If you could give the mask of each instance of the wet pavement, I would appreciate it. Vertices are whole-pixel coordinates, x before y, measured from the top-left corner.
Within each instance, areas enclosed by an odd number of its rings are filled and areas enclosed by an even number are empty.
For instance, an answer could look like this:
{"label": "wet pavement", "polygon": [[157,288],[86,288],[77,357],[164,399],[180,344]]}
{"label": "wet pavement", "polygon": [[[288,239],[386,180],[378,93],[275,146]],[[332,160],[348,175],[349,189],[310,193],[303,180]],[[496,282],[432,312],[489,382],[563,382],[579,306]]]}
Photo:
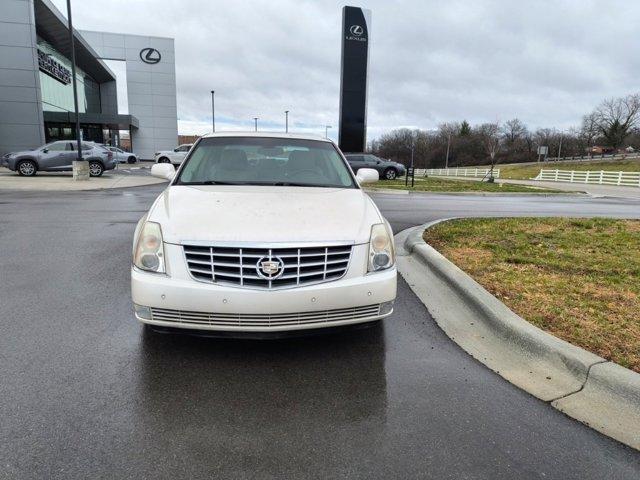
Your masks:
{"label": "wet pavement", "polygon": [[[400,281],[396,312],[378,326],[313,337],[266,341],[230,340],[148,333],[132,318],[128,282],[133,229],[162,187],[154,186],[110,191],[38,193],[0,191],[0,323],[0,478],[480,478],[640,479],[640,454],[603,436],[514,387],[467,355],[444,335],[404,282]],[[375,200],[397,230],[436,218],[460,215],[550,214],[640,216],[640,203],[581,197],[496,197],[428,195],[375,195]]]}

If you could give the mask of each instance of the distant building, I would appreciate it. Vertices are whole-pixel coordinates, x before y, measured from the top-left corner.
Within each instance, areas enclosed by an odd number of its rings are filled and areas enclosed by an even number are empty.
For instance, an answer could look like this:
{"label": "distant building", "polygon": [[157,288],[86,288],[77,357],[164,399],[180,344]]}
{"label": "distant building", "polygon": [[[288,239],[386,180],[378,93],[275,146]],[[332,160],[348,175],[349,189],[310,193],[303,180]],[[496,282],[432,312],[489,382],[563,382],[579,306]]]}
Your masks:
{"label": "distant building", "polygon": [[[177,115],[174,40],[170,38],[76,30],[74,36],[81,134],[83,139],[129,148],[143,159],[152,159],[155,151],[173,149],[177,138]],[[67,18],[48,0],[1,1],[0,31],[0,156],[8,152],[34,148],[51,141],[75,138],[75,114],[71,76],[71,54]]]}
{"label": "distant building", "polygon": [[187,144],[192,144],[196,142],[201,136],[197,135],[178,135],[178,145]]}

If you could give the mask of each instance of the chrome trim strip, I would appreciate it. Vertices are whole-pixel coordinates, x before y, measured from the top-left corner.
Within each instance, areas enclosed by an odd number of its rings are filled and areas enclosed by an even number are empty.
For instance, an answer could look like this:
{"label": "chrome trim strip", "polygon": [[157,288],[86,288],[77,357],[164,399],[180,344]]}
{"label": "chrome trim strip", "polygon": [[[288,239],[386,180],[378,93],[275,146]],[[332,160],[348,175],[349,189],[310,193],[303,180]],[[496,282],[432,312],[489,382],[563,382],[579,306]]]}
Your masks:
{"label": "chrome trim strip", "polygon": [[301,242],[248,242],[226,241],[190,241],[184,240],[179,243],[164,242],[173,245],[181,246],[214,247],[220,247],[243,248],[247,249],[254,248],[261,248],[265,249],[276,248],[290,249],[299,248],[310,248],[317,247],[319,248],[345,246],[346,247],[351,246],[368,244],[370,242],[356,243],[353,241]]}

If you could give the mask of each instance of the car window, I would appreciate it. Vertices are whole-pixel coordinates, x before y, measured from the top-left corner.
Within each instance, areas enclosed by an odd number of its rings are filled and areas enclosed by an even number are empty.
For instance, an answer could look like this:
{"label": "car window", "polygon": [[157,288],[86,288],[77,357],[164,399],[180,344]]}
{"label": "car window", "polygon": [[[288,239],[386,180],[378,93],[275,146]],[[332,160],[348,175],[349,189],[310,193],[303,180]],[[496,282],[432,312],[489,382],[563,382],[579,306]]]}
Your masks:
{"label": "car window", "polygon": [[82,150],[90,150],[94,147],[91,144],[83,143],[81,145]]}
{"label": "car window", "polygon": [[50,151],[60,151],[69,150],[68,145],[70,145],[66,142],[57,142],[47,145],[45,148]]}
{"label": "car window", "polygon": [[364,157],[361,155],[350,155],[348,156],[347,157],[348,161],[353,162],[364,162]]}
{"label": "car window", "polygon": [[262,137],[221,137],[203,139],[193,149],[186,160],[176,184],[226,184],[300,186],[356,188],[352,175],[332,143],[315,140],[289,139]]}
{"label": "car window", "polygon": [[377,163],[379,160],[376,156],[372,155],[366,155],[365,157],[367,162],[373,163]]}

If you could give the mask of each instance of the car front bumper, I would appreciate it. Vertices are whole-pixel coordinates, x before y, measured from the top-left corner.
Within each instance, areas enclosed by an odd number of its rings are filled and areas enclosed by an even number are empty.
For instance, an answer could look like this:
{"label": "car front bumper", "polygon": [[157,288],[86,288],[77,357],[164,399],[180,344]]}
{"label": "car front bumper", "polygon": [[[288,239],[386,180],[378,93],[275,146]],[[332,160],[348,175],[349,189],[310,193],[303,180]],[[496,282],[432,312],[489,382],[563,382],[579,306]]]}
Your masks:
{"label": "car front bumper", "polygon": [[395,267],[381,272],[357,275],[358,268],[353,265],[343,279],[300,287],[271,290],[245,288],[200,282],[185,276],[182,268],[172,272],[172,276],[145,272],[133,267],[131,271],[131,288],[136,318],[141,322],[159,326],[204,330],[247,332],[289,331],[341,326],[378,320],[391,314],[396,295],[397,271]]}

